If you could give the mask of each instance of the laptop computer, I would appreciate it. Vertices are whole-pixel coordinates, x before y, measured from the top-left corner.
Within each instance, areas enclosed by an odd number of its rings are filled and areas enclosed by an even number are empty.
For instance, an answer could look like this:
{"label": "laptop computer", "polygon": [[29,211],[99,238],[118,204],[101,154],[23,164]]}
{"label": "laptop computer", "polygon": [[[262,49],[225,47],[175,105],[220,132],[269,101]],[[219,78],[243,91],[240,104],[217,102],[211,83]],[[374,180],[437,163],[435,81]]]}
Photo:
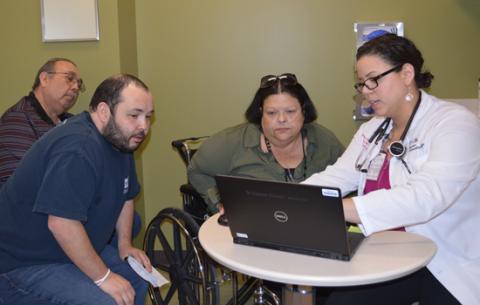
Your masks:
{"label": "laptop computer", "polygon": [[364,237],[362,233],[348,232],[344,217],[341,193],[338,188],[260,180],[256,179],[221,175],[215,177],[234,243],[268,248],[346,261],[350,260]]}

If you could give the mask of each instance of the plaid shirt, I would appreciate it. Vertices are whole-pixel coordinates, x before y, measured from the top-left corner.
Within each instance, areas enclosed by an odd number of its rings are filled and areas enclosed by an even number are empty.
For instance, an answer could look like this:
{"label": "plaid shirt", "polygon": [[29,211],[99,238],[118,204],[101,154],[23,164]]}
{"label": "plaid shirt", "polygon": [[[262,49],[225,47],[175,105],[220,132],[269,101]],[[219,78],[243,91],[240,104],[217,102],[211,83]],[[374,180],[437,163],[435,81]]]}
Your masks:
{"label": "plaid shirt", "polygon": [[[45,112],[33,93],[31,91],[29,95],[24,97],[18,102],[6,111],[0,119],[0,188],[5,183],[15,170],[18,164],[30,147],[44,134],[55,126],[55,125]],[[67,113],[59,118],[63,120],[71,116],[71,114]]]}

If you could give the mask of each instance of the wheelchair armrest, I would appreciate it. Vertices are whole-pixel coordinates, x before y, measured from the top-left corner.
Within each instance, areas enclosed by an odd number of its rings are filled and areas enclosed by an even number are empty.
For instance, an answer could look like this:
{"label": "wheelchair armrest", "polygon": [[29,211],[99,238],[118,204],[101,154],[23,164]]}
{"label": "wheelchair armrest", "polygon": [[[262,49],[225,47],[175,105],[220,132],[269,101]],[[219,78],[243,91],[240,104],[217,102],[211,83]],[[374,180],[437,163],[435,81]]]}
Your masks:
{"label": "wheelchair armrest", "polygon": [[180,192],[187,195],[190,195],[197,198],[201,198],[201,196],[195,189],[192,185],[188,183],[189,184],[184,184],[180,186]]}
{"label": "wheelchair armrest", "polygon": [[171,143],[172,146],[177,149],[181,149],[185,144],[185,142],[194,142],[202,140],[208,138],[208,136],[201,136],[197,137],[191,137],[182,139],[174,140]]}
{"label": "wheelchair armrest", "polygon": [[188,213],[200,224],[204,222],[208,218],[210,214],[207,205],[201,196],[194,188],[191,184],[184,184],[180,186],[180,192],[182,193],[183,201],[183,209]]}

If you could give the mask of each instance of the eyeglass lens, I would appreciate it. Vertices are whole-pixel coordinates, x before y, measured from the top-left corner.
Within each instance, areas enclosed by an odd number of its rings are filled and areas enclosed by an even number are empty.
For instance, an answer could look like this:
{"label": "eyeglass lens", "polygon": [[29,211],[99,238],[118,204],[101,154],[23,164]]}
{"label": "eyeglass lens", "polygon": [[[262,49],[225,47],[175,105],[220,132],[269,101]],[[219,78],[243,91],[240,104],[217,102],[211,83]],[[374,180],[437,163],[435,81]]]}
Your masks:
{"label": "eyeglass lens", "polygon": [[77,83],[79,89],[81,92],[85,91],[85,86],[82,79],[81,78],[77,78],[73,73],[67,72],[55,72],[51,71],[53,72],[46,72],[49,74],[59,74],[64,75],[69,84]]}
{"label": "eyeglass lens", "polygon": [[369,78],[367,79],[363,82],[361,82],[354,84],[354,88],[360,93],[362,93],[363,88],[365,87],[370,90],[372,90],[378,87],[378,80],[379,80],[390,73],[397,70],[398,69],[404,65],[400,64],[374,77]]}

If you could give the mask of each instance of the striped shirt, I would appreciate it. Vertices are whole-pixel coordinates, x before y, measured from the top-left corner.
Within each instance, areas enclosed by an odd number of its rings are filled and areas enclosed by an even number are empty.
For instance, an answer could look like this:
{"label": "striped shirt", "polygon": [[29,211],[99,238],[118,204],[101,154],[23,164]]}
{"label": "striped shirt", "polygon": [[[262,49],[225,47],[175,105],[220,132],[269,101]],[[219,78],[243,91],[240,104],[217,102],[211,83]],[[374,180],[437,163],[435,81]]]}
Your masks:
{"label": "striped shirt", "polygon": [[[6,182],[16,169],[18,164],[30,147],[44,134],[55,126],[53,122],[48,116],[33,93],[31,91],[29,95],[24,97],[4,113],[0,119],[0,188]],[[72,115],[67,113],[59,117],[62,121]]]}

